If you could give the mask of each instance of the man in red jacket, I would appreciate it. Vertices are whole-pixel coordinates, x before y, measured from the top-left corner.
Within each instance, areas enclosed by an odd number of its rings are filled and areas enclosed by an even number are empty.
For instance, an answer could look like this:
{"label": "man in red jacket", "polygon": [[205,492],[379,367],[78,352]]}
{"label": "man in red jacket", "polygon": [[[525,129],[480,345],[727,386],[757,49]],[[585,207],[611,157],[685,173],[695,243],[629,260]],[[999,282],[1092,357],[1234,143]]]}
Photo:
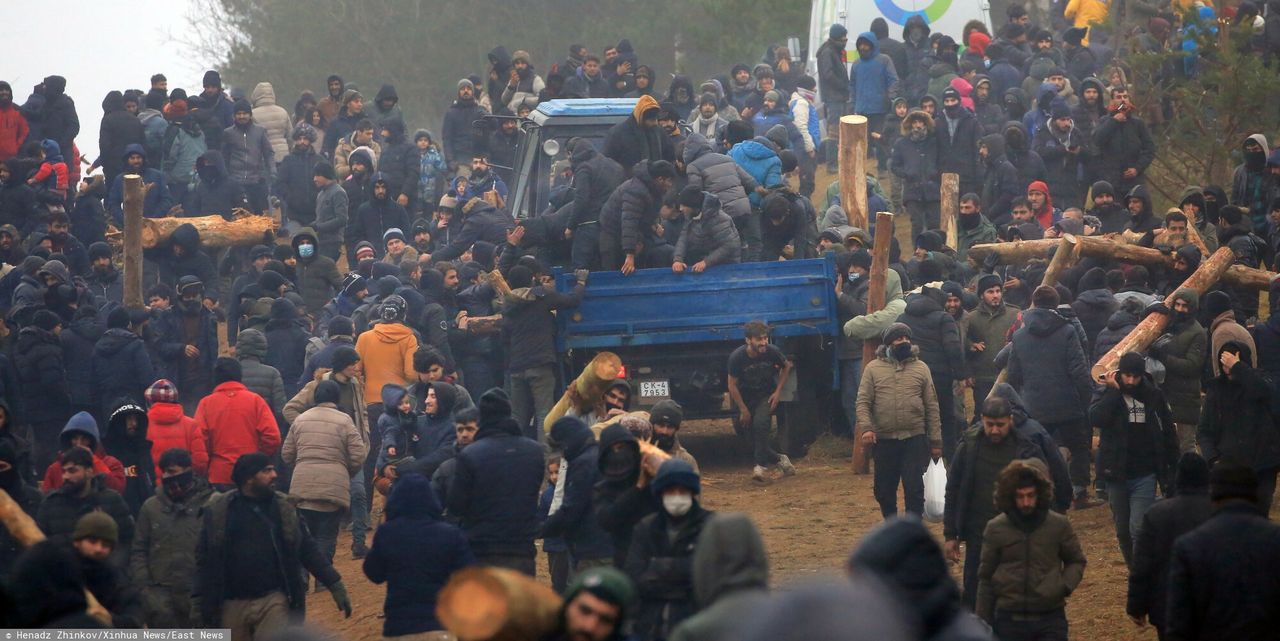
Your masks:
{"label": "man in red jacket", "polygon": [[239,457],[247,453],[258,452],[270,457],[276,453],[281,443],[281,435],[270,408],[261,397],[247,389],[241,382],[241,365],[235,358],[222,357],[217,360],[214,369],[214,391],[200,401],[194,417],[201,437],[206,443],[209,457],[209,482],[219,491],[228,491],[235,487],[232,481],[232,470]]}
{"label": "man in red jacket", "polygon": [[17,155],[19,148],[29,135],[29,127],[27,122],[17,106],[13,104],[13,95],[11,86],[8,82],[0,81],[0,163]]}

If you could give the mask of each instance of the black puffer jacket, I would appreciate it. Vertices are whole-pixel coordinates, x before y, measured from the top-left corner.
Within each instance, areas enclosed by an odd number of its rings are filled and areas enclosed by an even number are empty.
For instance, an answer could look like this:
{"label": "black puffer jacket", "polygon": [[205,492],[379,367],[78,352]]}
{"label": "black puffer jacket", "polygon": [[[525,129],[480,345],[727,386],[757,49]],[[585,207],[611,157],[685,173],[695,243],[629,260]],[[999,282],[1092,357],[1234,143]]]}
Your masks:
{"label": "black puffer jacket", "polygon": [[942,304],[938,299],[946,295],[936,288],[925,288],[922,294],[908,295],[906,311],[896,319],[911,328],[913,344],[919,347],[919,359],[929,367],[931,375],[936,379],[959,379],[967,377],[965,362],[960,340],[959,329],[953,317],[944,311]]}
{"label": "black puffer jacket", "polygon": [[589,427],[581,421],[574,418],[562,418],[551,427],[551,438],[564,448],[564,457],[568,463],[562,501],[557,511],[551,514],[542,525],[541,537],[563,537],[567,542],[574,559],[612,559],[614,552],[610,536],[593,517],[593,489],[600,479],[599,462],[600,448]]}
{"label": "black puffer jacket", "polygon": [[137,404],[146,406],[143,394],[148,387],[157,380],[145,343],[142,338],[128,329],[116,328],[107,330],[98,341],[93,352],[93,372],[97,387],[97,398],[103,410],[103,416],[109,416],[121,399],[128,399]]}
{"label": "black puffer jacket", "polygon": [[1227,341],[1212,358],[1217,362],[1226,346],[1236,346],[1241,360],[1230,370],[1230,378],[1224,373],[1210,380],[1207,385],[1198,430],[1198,442],[1204,456],[1211,464],[1220,459],[1251,467],[1256,471],[1270,470],[1280,466],[1280,436],[1277,432],[1272,413],[1274,390],[1258,369],[1249,366],[1252,355],[1249,347],[1235,341]]}
{"label": "black puffer jacket", "polygon": [[[903,120],[900,128],[903,135],[894,146],[890,163],[890,167],[895,177],[903,181],[904,201],[938,202],[940,198],[940,178],[937,143],[934,119],[925,113],[917,111],[909,114]],[[924,122],[927,135],[923,140],[916,141],[909,138],[913,122]]]}
{"label": "black puffer jacket", "polygon": [[238,181],[232,179],[227,169],[223,155],[215,150],[209,150],[199,157],[195,164],[195,170],[200,179],[195,189],[189,192],[186,202],[183,203],[185,215],[194,216],[220,215],[230,221],[233,216],[233,210],[237,208],[246,208],[248,204],[244,188]]}
{"label": "black puffer jacket", "polygon": [[[1085,330],[1089,345],[1096,344],[1099,333],[1103,331],[1111,317],[1115,313],[1119,306],[1110,290],[1106,288],[1104,287],[1096,289],[1089,289],[1081,292],[1071,306]],[[1086,345],[1086,352],[1092,351]]]}
{"label": "black puffer jacket", "polygon": [[1141,302],[1135,299],[1128,299],[1127,304],[1122,305],[1110,316],[1104,329],[1099,332],[1092,350],[1092,357],[1091,362],[1096,362],[1131,332],[1141,320],[1142,307]]}
{"label": "black puffer jacket", "polygon": [[1023,312],[1023,327],[1014,333],[1011,343],[1013,348],[1008,365],[1009,383],[1019,390],[1030,414],[1046,424],[1085,418],[1091,395],[1091,380],[1088,365],[1075,326],[1053,310],[1033,308]]}
{"label": "black puffer jacket", "polygon": [[726,213],[734,219],[751,214],[751,205],[747,194],[754,192],[758,185],[754,178],[729,156],[713,151],[711,143],[701,134],[693,133],[686,139],[682,159],[685,165],[689,186],[698,187],[716,196],[721,202]]}
{"label": "black puffer jacket", "polygon": [[647,163],[641,162],[632,167],[632,177],[618,187],[606,203],[601,212],[602,237],[620,239],[623,254],[635,253],[637,245],[649,238],[653,224],[657,221],[662,198],[661,190],[650,174]]}
{"label": "black puffer jacket", "polygon": [[573,188],[575,193],[569,227],[575,229],[580,225],[598,221],[601,209],[614,191],[625,180],[625,172],[621,165],[599,153],[589,141],[583,140],[574,148],[571,158],[573,173]]}
{"label": "black puffer jacket", "polygon": [[464,164],[469,163],[475,151],[483,147],[479,132],[471,124],[486,115],[484,109],[473,100],[455,100],[446,112],[443,124],[442,135],[445,157],[447,162]]}
{"label": "black puffer jacket", "polygon": [[19,332],[13,355],[13,365],[18,374],[19,385],[26,403],[26,419],[32,423],[66,420],[70,414],[69,398],[61,347],[58,337],[51,332],[30,325]]}
{"label": "black puffer jacket", "polygon": [[673,627],[695,611],[692,578],[692,559],[695,547],[704,525],[714,515],[695,501],[691,509],[678,523],[674,523],[665,511],[659,510],[641,520],[636,527],[624,569],[634,582],[639,593],[640,605],[635,621],[635,632],[643,638],[666,638]]}
{"label": "black puffer jacket", "polygon": [[278,164],[274,192],[283,202],[285,213],[289,220],[303,226],[312,226],[315,221],[316,197],[318,192],[313,180],[315,166],[324,159],[310,147],[306,152],[292,151]]}
{"label": "black puffer jacket", "polygon": [[[636,523],[657,509],[652,493],[645,488],[635,487],[639,472],[639,446],[637,440],[624,425],[616,423],[604,429],[599,439],[601,453],[597,460],[601,479],[594,489],[593,506],[596,521],[611,537],[614,553],[614,567],[623,567],[626,561]],[[629,450],[634,451],[634,462],[630,465],[612,465],[620,455],[612,446],[625,442]],[[610,470],[620,466],[626,471],[616,474],[610,474]]]}
{"label": "black puffer jacket", "polygon": [[991,134],[981,138],[980,143],[987,147],[988,153],[984,162],[985,169],[983,178],[982,199],[983,212],[997,229],[1002,229],[1011,223],[1011,202],[1014,198],[1024,196],[1023,189],[1017,170],[1007,159],[1004,137],[1000,134]]}
{"label": "black puffer jacket", "polygon": [[94,377],[93,362],[94,347],[105,331],[97,317],[78,318],[64,328],[58,337],[62,345],[63,361],[66,367],[66,379],[71,402],[74,406],[82,408],[94,407],[96,412],[96,393],[97,382]]}
{"label": "black puffer jacket", "polygon": [[372,193],[367,201],[359,205],[355,212],[355,224],[350,227],[344,239],[350,244],[364,239],[373,245],[376,258],[381,260],[386,254],[383,236],[389,229],[398,228],[409,238],[411,230],[409,217],[404,207],[395,201],[397,188],[391,178],[382,172],[376,172],[371,179],[371,184],[376,187],[379,182],[387,186],[386,196],[379,198]]}
{"label": "black puffer jacket", "polygon": [[[122,495],[132,514],[137,515],[144,502],[156,493],[156,463],[152,458],[152,443],[147,439],[148,418],[145,406],[126,399],[120,399],[109,412],[106,432],[102,444],[108,454],[118,459],[124,468],[126,485]],[[132,415],[138,423],[132,435],[127,431],[127,418]]]}
{"label": "black puffer jacket", "polygon": [[701,212],[685,224],[675,246],[674,261],[692,264],[705,260],[707,267],[740,262],[741,246],[738,233],[730,216],[721,209],[720,201],[712,194],[704,192],[704,199]]}
{"label": "black puffer jacket", "polygon": [[304,366],[306,347],[311,335],[300,325],[295,306],[288,299],[277,299],[272,305],[270,319],[263,330],[267,341],[267,352],[263,360],[265,364],[276,368],[285,382],[287,380],[286,395],[295,395],[299,388],[297,384]]}
{"label": "black puffer jacket", "polygon": [[983,178],[983,168],[978,153],[978,141],[983,136],[981,126],[975,115],[965,107],[959,106],[953,134],[944,110],[936,120],[938,149],[938,170],[943,173],[957,173],[962,184],[976,183]]}

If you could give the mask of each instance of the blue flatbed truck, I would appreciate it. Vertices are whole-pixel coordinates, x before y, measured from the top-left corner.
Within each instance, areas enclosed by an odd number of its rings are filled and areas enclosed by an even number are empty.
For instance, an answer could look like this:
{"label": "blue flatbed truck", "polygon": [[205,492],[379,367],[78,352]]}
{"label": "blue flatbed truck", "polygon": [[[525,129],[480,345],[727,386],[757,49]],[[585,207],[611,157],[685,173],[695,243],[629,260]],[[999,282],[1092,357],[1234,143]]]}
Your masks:
{"label": "blue flatbed truck", "polygon": [[[778,426],[785,448],[795,453],[826,429],[830,419],[829,398],[837,372],[835,341],[840,330],[836,308],[834,262],[830,256],[818,259],[748,263],[714,267],[701,274],[676,274],[667,269],[644,269],[625,277],[619,272],[592,272],[580,307],[559,313],[557,346],[569,376],[577,374],[600,350],[619,354],[634,395],[633,407],[645,410],[662,399],[674,399],[684,407],[686,418],[707,418],[737,415],[727,394],[727,361],[731,352],[744,344],[743,325],[755,319],[769,323],[772,338],[794,362],[792,379],[785,388]],[[557,289],[566,293],[574,287],[573,274],[558,274]]]}
{"label": "blue flatbed truck", "polygon": [[[621,357],[639,409],[670,397],[683,405],[687,419],[737,415],[727,397],[727,358],[743,341],[743,324],[754,319],[769,323],[773,339],[797,365],[785,390],[779,425],[784,446],[794,454],[826,428],[830,420],[831,391],[838,380],[835,342],[840,331],[836,307],[834,261],[830,258],[715,266],[701,274],[676,274],[667,269],[644,269],[625,277],[619,272],[592,272],[581,307],[559,314],[558,350],[562,354],[563,380],[570,380],[598,351],[612,351]],[[514,183],[508,205],[516,219],[533,218],[545,209],[552,186],[563,183],[569,138],[585,138],[602,150],[609,129],[632,114],[636,99],[547,100],[520,123],[521,140],[511,172]],[[557,276],[556,287],[565,293],[573,288],[573,274],[563,273]]]}

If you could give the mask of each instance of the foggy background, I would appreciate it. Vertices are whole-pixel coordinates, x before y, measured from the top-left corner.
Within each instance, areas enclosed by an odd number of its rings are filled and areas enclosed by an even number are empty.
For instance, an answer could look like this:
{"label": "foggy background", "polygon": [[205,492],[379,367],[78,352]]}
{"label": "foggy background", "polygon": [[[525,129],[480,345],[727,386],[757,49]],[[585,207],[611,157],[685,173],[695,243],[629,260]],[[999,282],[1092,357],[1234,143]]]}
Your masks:
{"label": "foggy background", "polygon": [[[79,151],[91,161],[97,158],[99,123],[102,116],[101,102],[109,91],[135,88],[147,91],[151,74],[162,73],[168,78],[169,90],[179,87],[198,92],[205,67],[178,40],[187,28],[188,11],[197,3],[193,0],[63,0],[42,4],[11,1],[0,2],[0,23],[5,25],[7,46],[0,69],[0,78],[12,84],[15,104],[23,104],[34,86],[50,74],[67,77],[67,93],[75,101],[82,128],[76,140]],[[55,28],[59,37],[52,37]]]}

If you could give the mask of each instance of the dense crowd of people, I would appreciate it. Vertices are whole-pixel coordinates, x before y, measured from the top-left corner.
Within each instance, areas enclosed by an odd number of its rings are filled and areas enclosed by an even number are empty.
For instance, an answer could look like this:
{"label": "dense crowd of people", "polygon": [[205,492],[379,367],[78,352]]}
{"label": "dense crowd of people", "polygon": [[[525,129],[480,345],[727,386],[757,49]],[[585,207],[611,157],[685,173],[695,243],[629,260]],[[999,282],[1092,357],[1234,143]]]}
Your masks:
{"label": "dense crowd of people", "polygon": [[[881,18],[852,40],[844,24],[832,24],[811,77],[785,46],[698,85],[676,74],[665,91],[627,39],[595,55],[579,44],[540,76],[528,52],[492,49],[485,74],[461,78],[440,133],[409,129],[394,86],[384,84],[371,100],[336,74],[286,110],[269,82],[229,95],[215,70],[192,95],[152,75],[149,90],[113,91],[104,98],[97,160],[90,163],[75,145],[81,122],[61,76],[48,76],[20,106],[0,81],[0,486],[49,538],[36,544],[0,529],[1,622],[10,627],[222,627],[237,641],[265,638],[304,618],[307,593],[325,590],[348,617],[353,604],[333,561],[343,527],[369,581],[387,584],[382,636],[446,640],[435,603],[456,570],[482,564],[534,575],[539,548],[564,605],[551,639],[848,638],[832,615],[869,607],[864,638],[1067,639],[1066,599],[1082,580],[1087,560],[1066,513],[1109,503],[1128,576],[1127,614],[1165,639],[1270,639],[1278,627],[1280,528],[1267,521],[1280,468],[1280,280],[1271,280],[1266,313],[1255,288],[1217,283],[1200,292],[1185,282],[1218,246],[1247,268],[1273,268],[1280,242],[1280,155],[1261,132],[1238,142],[1242,161],[1230,186],[1188,186],[1177,207],[1157,215],[1145,182],[1164,105],[1127,80],[1126,55],[1184,50],[1189,62],[1169,74],[1197,73],[1188,41],[1218,16],[1211,6],[1132,0],[1109,38],[1107,2],[1069,1],[1051,31],[1014,4],[996,30],[973,20],[958,41],[912,16],[896,41]],[[620,378],[595,399],[560,380],[555,314],[579,306],[593,271],[702,273],[724,264],[834,256],[839,320],[837,425],[871,449],[875,499],[887,523],[861,541],[847,563],[852,583],[771,597],[765,545],[750,518],[705,509],[699,464],[678,440],[685,409],[672,400],[632,413],[633,389]],[[523,119],[548,99],[635,98],[634,111],[599,139],[569,140],[547,209],[518,222],[507,209]],[[754,482],[798,472],[770,435],[794,364],[756,320],[724,366],[735,427],[752,441]],[[146,307],[129,307],[109,229],[122,227],[125,174],[142,176],[147,218],[282,214],[282,234],[253,247],[207,248],[196,225],[182,224],[145,253]],[[817,167],[835,162],[836,121],[851,112],[869,117],[869,210],[907,213],[914,247],[892,246],[883,300],[869,306],[873,230],[851,226],[834,183],[814,206]],[[1086,256],[1043,285],[1047,259],[1012,265],[970,252],[978,244],[1069,235],[1119,238],[1172,256],[1169,267]],[[1089,369],[1151,314],[1167,316],[1166,328],[1145,353],[1127,352],[1101,381]],[[932,459],[947,464],[942,546],[926,530],[924,474]],[[1279,23],[1246,1],[1221,13],[1260,52]],[[960,178],[956,247],[938,227],[942,174]],[[574,286],[556,288],[553,266],[573,271]],[[861,360],[864,340],[880,343],[871,362]],[[85,590],[110,618],[93,618]],[[964,563],[959,586],[947,564]]]}

